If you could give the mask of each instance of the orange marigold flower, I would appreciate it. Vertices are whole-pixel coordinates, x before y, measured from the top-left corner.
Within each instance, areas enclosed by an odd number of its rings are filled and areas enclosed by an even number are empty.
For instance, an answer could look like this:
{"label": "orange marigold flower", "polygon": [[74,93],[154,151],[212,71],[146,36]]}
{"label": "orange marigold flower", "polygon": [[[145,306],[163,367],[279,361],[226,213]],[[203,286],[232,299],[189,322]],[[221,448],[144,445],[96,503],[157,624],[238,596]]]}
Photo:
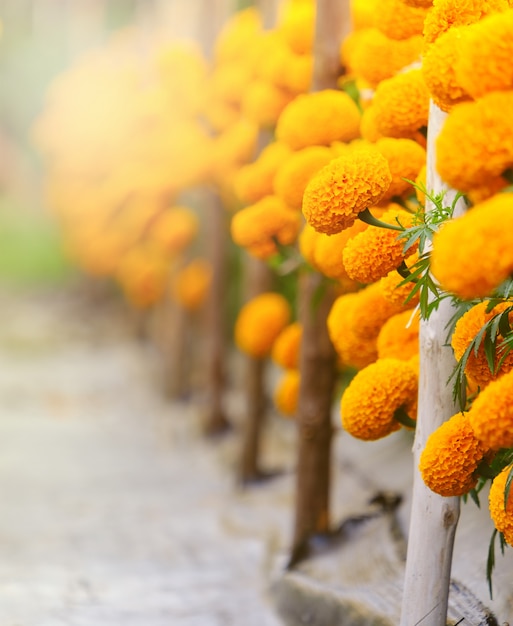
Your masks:
{"label": "orange marigold flower", "polygon": [[[513,106],[513,91],[489,93],[478,101],[458,104],[453,107],[442,128],[436,142],[437,158],[437,169],[444,180],[450,185],[464,192],[486,184],[489,179],[497,177],[513,165],[513,119],[510,113]],[[454,145],[465,145],[465,150],[455,150]]]}
{"label": "orange marigold flower", "polygon": [[311,52],[313,43],[315,18],[315,3],[311,2],[306,2],[296,3],[292,2],[287,5],[281,15],[277,25],[277,31],[286,42],[291,49],[297,54],[303,54]]}
{"label": "orange marigold flower", "polygon": [[415,180],[421,169],[426,164],[426,152],[424,148],[412,139],[386,137],[377,140],[375,146],[381,153],[387,159],[392,177],[392,182],[383,200],[390,199],[397,196],[401,197],[411,194],[413,190],[412,184],[403,179]]}
{"label": "orange marigold flower", "polygon": [[324,275],[335,280],[343,280],[348,278],[343,262],[343,251],[349,240],[367,228],[367,224],[357,220],[352,226],[339,233],[332,235],[327,235],[319,233],[315,241],[313,252],[313,265]]}
{"label": "orange marigold flower", "polygon": [[474,98],[479,98],[492,91],[513,89],[513,73],[511,61],[513,57],[513,8],[503,12],[487,16],[480,21],[468,27],[463,31],[459,46],[460,50],[454,69],[458,81],[467,92]]}
{"label": "orange marigold flower", "polygon": [[248,252],[258,258],[265,259],[278,252],[274,239],[283,245],[289,245],[295,241],[301,227],[301,216],[297,211],[289,209],[277,196],[266,196],[258,202],[239,211],[233,216],[231,224],[231,234],[234,241],[237,245],[247,248]]}
{"label": "orange marigold flower", "polygon": [[513,271],[513,253],[509,234],[513,226],[513,193],[504,193],[497,195],[473,208],[463,216],[445,223],[433,238],[433,248],[431,256],[431,270],[444,289],[463,299],[488,297]]}
{"label": "orange marigold flower", "polygon": [[176,301],[185,309],[189,311],[194,311],[203,305],[211,283],[212,271],[211,265],[205,259],[199,258],[190,262],[177,273],[174,278],[171,286],[173,295]]}
{"label": "orange marigold flower", "polygon": [[285,369],[297,369],[299,366],[299,353],[302,334],[302,327],[299,322],[295,322],[285,327],[276,339],[273,345],[271,356],[272,360],[278,365]]}
{"label": "orange marigold flower", "polygon": [[153,241],[164,250],[173,254],[177,254],[189,245],[197,235],[199,223],[197,216],[191,209],[181,206],[175,206],[161,212],[151,223],[147,234],[147,238]]}
{"label": "orange marigold flower", "polygon": [[293,101],[295,96],[290,92],[280,88],[266,81],[260,80],[255,80],[248,86],[243,97],[242,104],[242,110],[249,120],[256,122],[260,127],[269,128],[274,126],[289,103]]}
{"label": "orange marigold flower", "polygon": [[405,4],[411,7],[416,7],[421,8],[419,7],[427,8],[431,7],[433,3],[433,0],[402,0]]}
{"label": "orange marigold flower", "polygon": [[317,269],[314,259],[314,254],[316,242],[321,235],[321,233],[319,233],[306,223],[301,231],[298,239],[299,249],[302,256],[313,268]]}
{"label": "orange marigold flower", "polygon": [[420,458],[419,468],[425,484],[433,491],[438,494],[446,497],[463,495],[475,487],[478,478],[477,469],[479,464],[487,452],[486,447],[475,437],[467,414],[458,413],[454,415],[434,431],[429,437]]}
{"label": "orange marigold flower", "polygon": [[162,298],[165,292],[168,280],[169,262],[159,249],[149,244],[140,244],[131,248],[121,259],[117,268],[116,277],[130,303],[139,308],[147,308],[153,305]]}
{"label": "orange marigold flower", "polygon": [[436,0],[426,17],[424,25],[424,36],[427,43],[432,43],[443,33],[454,27],[472,24],[479,21],[486,15],[497,12],[505,11],[510,7],[509,0]]}
{"label": "orange marigold flower", "polygon": [[460,56],[461,28],[451,28],[428,47],[423,57],[422,66],[422,71],[425,82],[433,100],[442,110],[449,111],[453,105],[470,99],[469,95],[456,75],[455,69]]}
{"label": "orange marigold flower", "polygon": [[334,234],[352,225],[360,212],[379,203],[388,189],[392,180],[387,161],[375,147],[369,146],[334,159],[314,176],[306,187],[303,200],[303,213],[308,223],[321,233]]}
{"label": "orange marigold flower", "polygon": [[374,23],[374,18],[376,6],[379,4],[379,0],[354,0],[350,3],[351,19],[351,23],[354,30],[355,31],[371,27]]}
{"label": "orange marigold flower", "polygon": [[302,205],[303,197],[306,186],[314,174],[331,161],[334,155],[330,148],[323,146],[311,146],[289,154],[283,161],[276,173],[273,183],[274,193],[279,197],[291,208],[300,210]]}
{"label": "orange marigold flower", "polygon": [[412,407],[415,403],[418,389],[418,381],[416,373],[405,361],[387,358],[379,360],[369,365],[356,374],[343,394],[341,402],[341,410],[342,424],[345,430],[355,437],[364,440],[374,440],[384,437],[400,428],[401,425],[394,415],[399,408],[407,413],[412,411]]}
{"label": "orange marigold flower", "polygon": [[473,206],[489,199],[509,185],[508,181],[502,176],[499,176],[488,179],[486,183],[480,186],[471,189],[467,191],[466,196]]}
{"label": "orange marigold flower", "polygon": [[298,370],[293,369],[285,372],[281,377],[274,392],[274,403],[279,412],[286,416],[291,417],[295,415],[297,411],[299,394],[300,378],[300,374]]}
{"label": "orange marigold flower", "polygon": [[234,184],[236,193],[242,202],[249,204],[256,202],[264,197],[273,194],[273,182],[276,174],[283,160],[287,158],[291,152],[290,148],[281,142],[273,142],[263,149],[256,161],[242,167],[237,173],[235,177]]}
{"label": "orange marigold flower", "polygon": [[513,545],[513,491],[510,491],[506,508],[505,505],[505,497],[506,483],[511,470],[511,466],[507,466],[499,475],[495,477],[491,485],[489,495],[489,506],[490,516],[496,529],[504,535],[505,540],[509,545]]}
{"label": "orange marigold flower", "polygon": [[[384,277],[380,279],[379,284],[382,294],[385,299],[393,304],[400,305],[404,305],[411,292],[414,285],[410,282],[401,285],[404,279],[396,270],[393,270]],[[409,268],[418,261],[418,255],[414,254],[405,259],[405,265]],[[417,305],[419,301],[418,293],[409,301],[408,306],[412,307]]]}
{"label": "orange marigold flower", "polygon": [[[393,39],[388,37],[376,28],[367,28],[367,29],[353,33],[341,45],[341,62],[350,69],[351,73],[368,82],[372,87],[376,87],[382,80],[392,77],[405,67],[420,59],[423,43],[422,37],[418,35],[402,40]],[[382,2],[381,5],[387,4]]]}
{"label": "orange marigold flower", "polygon": [[378,131],[376,120],[376,109],[372,106],[370,106],[363,111],[361,120],[360,131],[362,138],[370,142],[375,143],[379,139],[383,137],[384,135]]}
{"label": "orange marigold flower", "polygon": [[279,294],[268,292],[255,297],[240,309],[235,325],[235,343],[241,351],[255,358],[264,358],[271,352],[274,342],[289,322],[291,313],[289,304],[285,298]]}
{"label": "orange marigold flower", "polygon": [[[451,344],[454,351],[455,358],[459,361],[462,357],[470,344],[485,324],[495,315],[500,313],[513,304],[507,302],[499,304],[487,313],[488,301],[484,301],[474,306],[457,321],[451,340]],[[474,384],[484,387],[491,381],[513,368],[513,351],[507,355],[500,369],[494,375],[490,370],[486,356],[483,342],[477,351],[472,350],[468,357],[464,371]],[[495,366],[497,366],[501,356],[500,349],[502,338],[500,333],[497,338],[497,346],[499,350],[495,359]]]}
{"label": "orange marigold flower", "polygon": [[357,137],[359,133],[360,115],[358,107],[347,93],[331,89],[327,89],[317,92],[299,95],[285,107],[276,124],[276,138],[286,143],[294,150],[314,145],[328,145],[334,141],[349,141]]}
{"label": "orange marigold flower", "polygon": [[387,36],[393,39],[402,40],[407,39],[416,35],[421,36],[423,31],[424,21],[427,13],[427,9],[423,7],[413,7],[406,4],[400,0],[387,0],[387,2],[380,2],[375,5],[375,26]]}
{"label": "orange marigold flower", "polygon": [[513,447],[513,371],[509,371],[488,384],[486,388],[482,390],[474,401],[468,414],[471,425],[477,438],[487,447],[494,450]]}
{"label": "orange marigold flower", "polygon": [[256,8],[253,7],[237,12],[226,22],[218,36],[215,43],[215,58],[217,63],[229,61],[237,61],[247,48],[248,39],[252,39],[261,32],[262,25],[260,14]]}
{"label": "orange marigold flower", "polygon": [[385,136],[394,137],[408,137],[418,130],[427,126],[430,94],[424,81],[421,70],[413,69],[382,81],[377,88],[372,103],[375,110],[376,129]]}
{"label": "orange marigold flower", "polygon": [[[364,284],[373,283],[401,265],[405,258],[403,239],[399,239],[397,231],[375,226],[369,226],[365,230],[349,240],[343,250],[343,264],[349,277]],[[405,227],[411,226],[412,215],[396,205],[380,217],[381,222],[397,225],[398,220]],[[414,252],[416,248],[410,248],[408,254]]]}
{"label": "orange marigold flower", "polygon": [[419,353],[419,332],[420,316],[418,310],[413,311],[407,310],[393,316],[386,321],[380,331],[377,340],[378,359],[394,358],[407,361]]}

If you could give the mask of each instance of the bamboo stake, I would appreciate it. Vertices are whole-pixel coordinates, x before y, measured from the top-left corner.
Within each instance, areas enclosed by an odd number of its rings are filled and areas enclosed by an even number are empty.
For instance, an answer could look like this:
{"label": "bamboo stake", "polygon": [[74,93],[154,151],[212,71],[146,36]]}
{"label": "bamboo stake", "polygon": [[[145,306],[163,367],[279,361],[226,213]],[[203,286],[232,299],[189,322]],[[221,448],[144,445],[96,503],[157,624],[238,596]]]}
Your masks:
{"label": "bamboo stake", "polygon": [[[446,626],[451,567],[454,539],[459,517],[459,498],[439,496],[426,487],[418,469],[420,455],[430,434],[447,419],[458,411],[452,397],[452,388],[446,383],[456,363],[450,346],[446,346],[447,324],[454,312],[449,300],[444,299],[428,320],[420,322],[420,359],[419,406],[413,451],[414,459],[414,485],[402,608],[401,626]],[[446,188],[435,170],[435,142],[446,116],[437,106],[431,103],[428,129],[427,160],[427,189],[435,194]],[[445,197],[447,203],[451,203],[456,193],[449,188]],[[464,201],[458,201],[455,215],[465,211]]]}
{"label": "bamboo stake", "polygon": [[[327,327],[327,317],[334,299],[331,289],[327,288],[318,304],[314,304],[315,295],[322,286],[322,277],[316,273],[308,273],[301,276],[300,291],[300,318],[303,328],[300,359],[300,384],[298,410],[299,441],[296,486],[294,533],[289,567],[308,556],[310,539],[315,533],[328,533],[330,524],[330,478],[332,427],[331,416],[336,374],[335,370],[336,354],[329,338]],[[314,51],[314,74],[312,84],[312,91],[336,87],[341,72],[339,51],[341,42],[349,27],[349,2],[336,0],[317,0]]]}

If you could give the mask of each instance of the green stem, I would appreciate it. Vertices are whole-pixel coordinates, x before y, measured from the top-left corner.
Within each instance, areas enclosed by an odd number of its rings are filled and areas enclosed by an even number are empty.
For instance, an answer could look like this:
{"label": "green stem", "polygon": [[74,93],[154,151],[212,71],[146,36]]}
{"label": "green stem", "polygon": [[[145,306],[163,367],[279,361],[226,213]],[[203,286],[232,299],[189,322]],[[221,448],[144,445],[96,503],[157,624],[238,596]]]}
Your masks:
{"label": "green stem", "polygon": [[[396,268],[396,270],[400,275],[402,277],[405,279],[409,279],[412,275],[404,260],[403,260],[400,265]],[[418,282],[416,281],[411,281],[414,282]]]}
{"label": "green stem", "polygon": [[404,426],[415,429],[416,425],[416,421],[411,418],[404,409],[403,407],[399,407],[394,413],[394,417],[396,421],[397,421]]}
{"label": "green stem", "polygon": [[358,214],[358,219],[369,225],[387,229],[403,232],[404,229],[398,226],[384,222],[374,217],[370,212],[368,207]]}

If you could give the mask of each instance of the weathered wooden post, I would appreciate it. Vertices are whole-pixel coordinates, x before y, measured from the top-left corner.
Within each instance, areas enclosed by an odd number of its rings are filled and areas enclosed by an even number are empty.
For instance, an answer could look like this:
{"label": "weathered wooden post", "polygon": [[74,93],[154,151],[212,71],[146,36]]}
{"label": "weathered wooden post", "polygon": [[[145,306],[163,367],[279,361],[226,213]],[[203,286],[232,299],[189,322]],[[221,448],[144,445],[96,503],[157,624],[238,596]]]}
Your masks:
{"label": "weathered wooden post", "polygon": [[[336,377],[336,355],[327,331],[327,317],[335,296],[328,286],[324,292],[320,302],[315,302],[318,290],[323,288],[321,275],[311,271],[300,277],[299,316],[303,331],[300,353],[300,370],[301,378],[297,417],[299,435],[294,529],[290,566],[308,555],[310,538],[315,534],[329,532],[331,452],[333,395]],[[350,29],[349,0],[317,0],[314,48],[314,70],[311,91],[317,91],[328,88],[336,88],[341,71],[339,50],[341,42]]]}
{"label": "weathered wooden post", "polygon": [[[418,469],[420,455],[430,434],[457,411],[448,380],[456,364],[451,347],[446,345],[447,325],[454,313],[450,300],[444,298],[428,320],[421,321],[420,332],[420,373],[417,423],[413,448],[414,464],[414,482],[401,620],[401,626],[411,626],[418,624],[425,626],[445,626],[446,620],[454,538],[459,516],[459,497],[443,497],[431,491],[424,483]],[[445,204],[451,204],[456,193],[444,185],[436,171],[435,140],[447,115],[431,102],[428,130],[427,161],[427,190],[434,195],[446,188]],[[454,215],[464,213],[465,201],[459,200]],[[426,199],[426,212],[430,209],[429,203]]]}

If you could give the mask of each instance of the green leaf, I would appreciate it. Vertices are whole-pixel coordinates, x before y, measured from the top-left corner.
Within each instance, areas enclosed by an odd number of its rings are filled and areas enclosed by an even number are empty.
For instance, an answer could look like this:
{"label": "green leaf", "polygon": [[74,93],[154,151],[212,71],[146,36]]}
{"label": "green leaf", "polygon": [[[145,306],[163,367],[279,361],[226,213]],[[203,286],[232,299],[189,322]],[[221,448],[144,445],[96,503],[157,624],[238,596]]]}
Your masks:
{"label": "green leaf", "polygon": [[495,566],[495,540],[498,533],[497,529],[494,529],[491,538],[489,546],[488,553],[486,572],[486,576],[488,583],[490,599],[493,599],[492,576],[493,570]]}
{"label": "green leaf", "polygon": [[504,507],[505,511],[507,510],[507,506],[510,492],[511,486],[513,479],[513,465],[509,470],[508,476],[506,480],[504,494]]}

